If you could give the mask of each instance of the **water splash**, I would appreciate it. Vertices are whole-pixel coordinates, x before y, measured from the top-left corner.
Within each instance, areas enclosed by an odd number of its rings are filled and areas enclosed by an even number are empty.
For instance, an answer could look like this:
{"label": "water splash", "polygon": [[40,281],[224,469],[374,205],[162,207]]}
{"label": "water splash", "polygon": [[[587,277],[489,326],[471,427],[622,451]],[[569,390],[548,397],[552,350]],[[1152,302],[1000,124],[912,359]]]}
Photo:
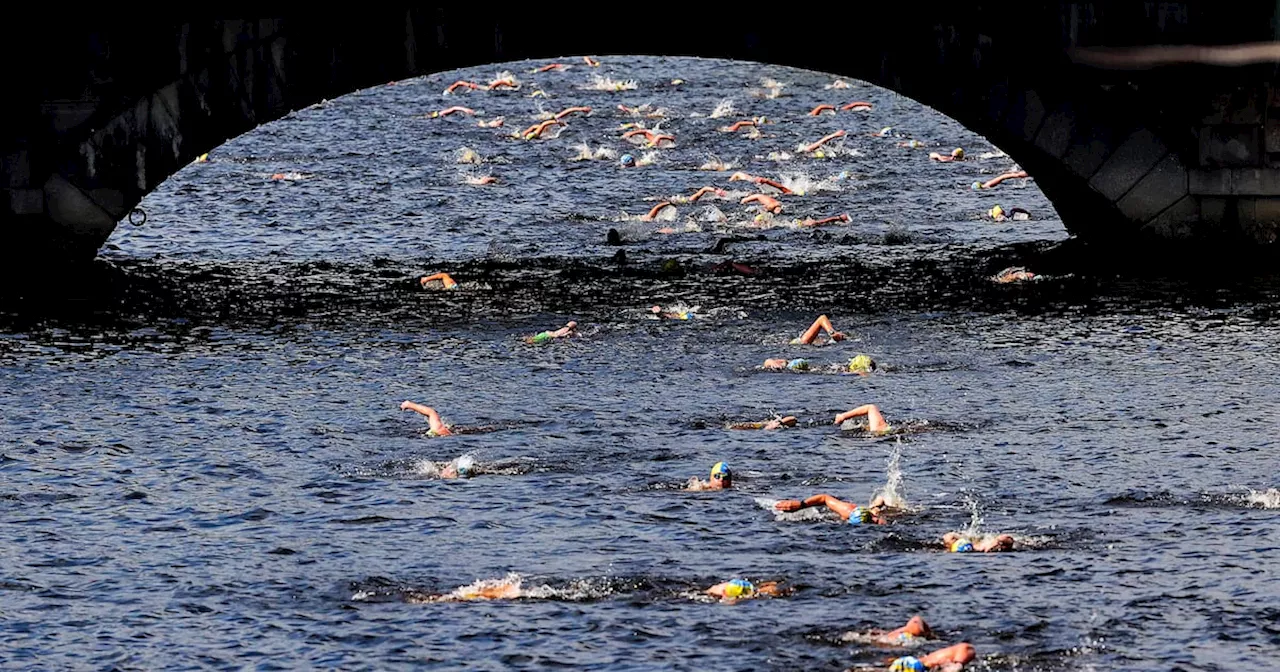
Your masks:
{"label": "water splash", "polygon": [[709,117],[714,119],[726,117],[735,114],[736,110],[732,99],[728,98],[720,100],[709,115]]}
{"label": "water splash", "polygon": [[902,442],[898,437],[887,460],[886,483],[874,496],[881,498],[886,506],[897,509],[905,509],[909,506],[904,495],[903,485],[904,481],[900,465]]}
{"label": "water splash", "polygon": [[1244,497],[1246,505],[1268,509],[1275,509],[1280,508],[1280,489],[1272,488],[1265,491],[1256,491],[1252,490]]}
{"label": "water splash", "polygon": [[776,505],[780,500],[760,497],[754,499],[755,503],[762,508],[772,513],[777,521],[795,522],[802,521],[818,521],[831,520],[832,516],[826,512],[826,507],[810,507],[791,512],[784,512],[777,509]]}
{"label": "water splash", "polygon": [[621,80],[614,80],[611,78],[593,74],[590,82],[582,87],[586,90],[607,91],[622,91],[635,90],[638,85],[635,79]]}

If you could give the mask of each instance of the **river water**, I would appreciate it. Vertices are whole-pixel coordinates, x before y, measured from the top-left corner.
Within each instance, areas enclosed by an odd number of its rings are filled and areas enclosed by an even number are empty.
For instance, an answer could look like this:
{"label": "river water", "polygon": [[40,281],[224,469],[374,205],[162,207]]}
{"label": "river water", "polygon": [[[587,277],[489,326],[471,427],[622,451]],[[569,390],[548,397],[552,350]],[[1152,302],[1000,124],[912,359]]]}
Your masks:
{"label": "river water", "polygon": [[[1280,645],[1275,558],[1280,542],[1277,483],[1277,283],[1265,278],[1229,278],[1210,285],[1063,271],[1031,283],[997,285],[989,277],[1068,236],[1032,179],[974,192],[968,187],[1015,165],[981,138],[913,101],[862,83],[828,90],[834,76],[743,62],[617,57],[534,75],[535,62],[490,66],[375,87],[306,109],[228,142],[148,195],[144,227],[121,226],[101,253],[87,301],[6,307],[0,326],[0,417],[4,666],[25,669],[291,668],[882,669],[899,651],[850,642],[844,633],[896,627],[918,612],[940,633],[916,654],[960,640],[976,645],[975,670],[1266,669]],[[914,512],[886,526],[847,526],[826,514],[774,515],[771,502],[824,492],[864,503],[893,477]],[[763,226],[738,199],[756,187],[700,167],[715,160],[804,189]],[[754,367],[769,356],[837,364],[862,351],[883,365],[871,376],[763,372]],[[413,596],[506,577],[519,582],[527,597],[489,602],[414,603]],[[700,589],[736,577],[785,582],[789,596],[724,604],[699,598]],[[871,401],[911,433],[875,438],[829,425],[833,414]],[[970,529],[1016,536],[1012,553],[945,554],[941,534]],[[659,199],[706,185],[737,190],[732,198],[679,206],[672,221],[636,221]],[[407,398],[439,408],[447,421],[497,431],[429,439],[424,418],[397,408]],[[823,312],[851,337],[831,347],[793,346],[787,342]],[[522,141],[508,136],[569,105],[591,105],[551,138]],[[733,491],[690,493],[678,488],[722,459],[736,471]],[[674,148],[645,149],[620,140],[621,124],[638,122],[676,136]],[[468,480],[436,480],[424,461],[444,462],[470,454],[482,473]],[[441,93],[458,78],[487,81],[510,69],[520,90]],[[726,421],[763,419],[796,414],[801,426],[780,431],[726,431]],[[654,161],[625,170],[612,158],[572,161],[580,143]],[[532,347],[522,336],[578,320],[584,336]],[[869,100],[872,111],[808,117],[815,104]],[[980,216],[995,204],[1028,208],[1033,220],[995,223]],[[462,284],[453,292],[421,290],[418,277],[447,270]],[[697,306],[693,320],[653,320],[650,304]],[[819,159],[796,148],[840,128],[848,133]],[[762,138],[717,131],[733,121],[763,116]],[[852,221],[809,230],[793,222],[846,212]],[[665,119],[626,116],[617,104],[666,108]],[[960,146],[970,160],[940,165],[925,156]],[[483,116],[426,117],[448,105],[468,105]],[[483,162],[457,163],[467,147]],[[504,128],[477,127],[503,115]]]}

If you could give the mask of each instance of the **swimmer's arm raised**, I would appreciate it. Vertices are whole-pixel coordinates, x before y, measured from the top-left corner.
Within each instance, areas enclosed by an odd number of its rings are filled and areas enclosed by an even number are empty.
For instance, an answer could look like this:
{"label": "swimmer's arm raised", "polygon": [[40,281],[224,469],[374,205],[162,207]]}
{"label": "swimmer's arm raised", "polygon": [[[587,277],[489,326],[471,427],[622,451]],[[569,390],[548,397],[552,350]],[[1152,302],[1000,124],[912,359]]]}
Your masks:
{"label": "swimmer's arm raised", "polygon": [[439,415],[433,408],[407,400],[404,400],[400,406],[401,410],[411,410],[425,416],[428,420],[431,431],[440,436],[447,436],[451,434],[448,428],[441,420]]}

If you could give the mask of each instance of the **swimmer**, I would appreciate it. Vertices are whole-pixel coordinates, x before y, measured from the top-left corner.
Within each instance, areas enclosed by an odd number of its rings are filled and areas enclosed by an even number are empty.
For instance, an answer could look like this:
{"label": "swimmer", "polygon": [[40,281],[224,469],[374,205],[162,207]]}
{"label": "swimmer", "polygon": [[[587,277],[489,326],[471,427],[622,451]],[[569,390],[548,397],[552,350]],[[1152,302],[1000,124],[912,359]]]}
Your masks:
{"label": "swimmer", "polygon": [[590,115],[592,108],[584,106],[576,106],[567,108],[554,115],[553,119],[557,121],[570,114],[579,113],[585,115]]}
{"label": "swimmer", "polygon": [[757,585],[745,579],[735,579],[730,581],[717,584],[705,590],[704,593],[711,596],[720,598],[722,602],[733,603],[742,599],[751,599],[761,597],[775,597],[784,594],[776,582],[763,582]]}
{"label": "swimmer", "polygon": [[475,111],[469,108],[461,106],[452,106],[439,111],[431,112],[430,115],[431,118],[445,117],[455,113],[461,113],[469,116],[476,115]]}
{"label": "swimmer", "polygon": [[476,83],[467,81],[459,80],[447,87],[444,92],[445,96],[451,94],[458,88],[465,88],[469,90],[476,90],[484,88]]}
{"label": "swimmer", "polygon": [[554,62],[549,64],[538,67],[530,72],[534,74],[543,73],[554,71],[562,71],[571,66]]}
{"label": "swimmer", "polygon": [[555,119],[550,119],[533,125],[521,132],[515,136],[526,140],[539,139],[549,126],[554,125],[564,126],[565,124]]}
{"label": "swimmer", "polygon": [[662,319],[685,320],[689,320],[693,318],[696,311],[697,307],[690,308],[681,306],[673,307],[669,310],[664,311],[659,305],[654,305],[650,307],[650,312],[654,315]]}
{"label": "swimmer", "polygon": [[[834,364],[827,367],[828,371],[832,373],[851,373],[866,377],[878,368],[874,360],[866,354],[859,354],[849,360],[847,364]],[[804,372],[812,370],[812,366],[808,359],[795,359],[789,360],[778,358],[765,359],[760,368],[766,370],[786,370],[798,372]]]}
{"label": "swimmer", "polygon": [[843,111],[851,111],[855,110],[860,111],[869,111],[874,108],[870,102],[862,101],[854,101],[844,105],[839,108]]}
{"label": "swimmer", "polygon": [[685,489],[689,491],[704,491],[728,489],[732,487],[732,474],[727,464],[723,461],[715,464],[712,468],[710,472],[709,480],[703,481],[695,477],[691,478],[688,482]]}
{"label": "swimmer", "polygon": [[464,181],[468,184],[473,185],[489,185],[498,183],[498,178],[492,175],[488,175],[478,176],[470,175],[464,177]]}
{"label": "swimmer", "polygon": [[789,194],[793,193],[791,189],[776,181],[760,176],[752,175],[741,171],[737,171],[730,176],[729,181],[748,181],[758,185],[765,185],[777,190],[783,194]]}
{"label": "swimmer", "polygon": [[553,331],[544,331],[529,337],[525,337],[524,341],[529,344],[543,344],[555,339],[571,337],[577,334],[577,322],[571,321],[561,328]]}
{"label": "swimmer", "polygon": [[795,416],[786,416],[767,421],[751,422],[735,422],[726,424],[726,428],[732,430],[770,430],[781,429],[787,427],[794,427],[798,421]]}
{"label": "swimmer", "polygon": [[836,330],[833,325],[828,316],[824,314],[819,316],[810,326],[795,339],[791,341],[791,345],[813,345],[818,338],[820,331],[825,331],[830,342],[835,342],[844,340],[845,334]]}
{"label": "swimmer", "polygon": [[491,91],[502,88],[509,89],[519,89],[521,85],[509,76],[507,77],[499,78],[492,81],[488,84],[487,90]]}
{"label": "swimmer", "polygon": [[754,129],[758,126],[754,120],[746,120],[742,121],[739,121],[719,130],[730,133],[734,133],[744,128]]}
{"label": "swimmer", "polygon": [[629,154],[622,154],[619,160],[621,167],[626,168],[636,167],[637,163],[635,157]]}
{"label": "swimmer", "polygon": [[998,222],[1011,221],[1026,221],[1031,218],[1030,211],[1019,207],[1013,207],[1006,211],[998,203],[987,212],[987,216],[994,221]]}
{"label": "swimmer", "polygon": [[909,643],[917,639],[933,638],[933,632],[921,616],[917,615],[910,618],[908,622],[903,626],[887,632],[873,633],[876,643],[884,645],[895,646]]}
{"label": "swimmer", "polygon": [[868,134],[872,137],[890,137],[892,134],[893,127],[884,127],[876,133]]}
{"label": "swimmer", "polygon": [[802,500],[782,500],[773,505],[776,510],[784,512],[792,512],[814,506],[825,506],[851,525],[864,524],[884,524],[885,520],[880,515],[880,506],[862,507],[827,494],[818,494]]}
{"label": "swimmer", "polygon": [[431,283],[439,282],[443,289],[448,290],[457,289],[458,283],[447,273],[442,272],[422,277],[419,282],[423,289],[427,289]]}
{"label": "swimmer", "polygon": [[976,536],[962,534],[955,532],[948,532],[942,536],[942,541],[947,551],[955,553],[974,552],[1000,552],[1013,550],[1015,541],[1014,537],[1008,534]]}
{"label": "swimmer", "polygon": [[583,56],[582,59],[585,64],[590,67],[598,67],[602,64],[599,61],[589,56]]}
{"label": "swimmer", "polygon": [[810,116],[820,116],[821,113],[825,111],[829,111],[834,114],[836,110],[835,106],[827,104],[821,104],[812,109],[808,114]]}
{"label": "swimmer", "polygon": [[839,222],[847,223],[852,220],[848,214],[843,214],[815,220],[810,218],[797,222],[797,226],[804,227],[815,227],[830,223]]}
{"label": "swimmer", "polygon": [[926,147],[924,142],[918,140],[913,139],[897,143],[896,147],[903,148],[909,148],[913,149]]}
{"label": "swimmer", "polygon": [[505,122],[504,117],[500,116],[488,121],[481,120],[477,122],[477,126],[483,128],[499,128],[503,126]]}
{"label": "swimmer", "polygon": [[407,601],[412,604],[508,599],[517,599],[525,595],[521,587],[521,579],[514,574],[503,579],[478,580],[471,584],[457,588],[448,593],[438,594],[422,593],[415,591],[408,594]]}
{"label": "swimmer", "polygon": [[662,210],[669,207],[674,208],[675,206],[669,201],[662,201],[654,206],[647,214],[639,216],[640,221],[648,222],[652,221],[658,217]]}
{"label": "swimmer", "polygon": [[922,672],[934,668],[939,668],[948,672],[957,671],[976,657],[976,651],[971,644],[962,642],[930,653],[919,658],[912,656],[904,656],[893,661],[889,667],[890,672]]}
{"label": "swimmer", "polygon": [[429,476],[433,470],[435,476],[442,479],[470,478],[478,473],[473,458],[469,455],[464,455],[447,463],[423,462],[419,468],[420,472],[424,472]]}
{"label": "swimmer", "polygon": [[436,437],[449,436],[453,434],[449,426],[442,422],[439,415],[433,408],[407,400],[404,400],[400,406],[400,410],[412,410],[426,417],[429,423],[430,429],[427,436]]}
{"label": "swimmer", "polygon": [[739,202],[742,204],[759,203],[763,211],[779,214],[782,210],[782,204],[776,199],[764,194],[753,194],[745,197]]}
{"label": "swimmer", "polygon": [[842,137],[847,133],[843,130],[838,130],[823,137],[811,144],[803,147],[802,151],[807,152],[814,152],[830,141],[837,138]]}
{"label": "swimmer", "polygon": [[1007,180],[1025,178],[1030,177],[1026,171],[1012,171],[1000,175],[983,183],[975,182],[971,185],[971,189],[976,190],[987,189],[992,188]]}
{"label": "swimmer", "polygon": [[936,162],[941,162],[945,163],[950,162],[960,161],[964,160],[965,156],[963,148],[956,148],[948,155],[943,155],[936,152],[931,152],[929,155],[929,159]]}
{"label": "swimmer", "polygon": [[836,415],[833,424],[838,426],[851,419],[863,415],[867,416],[866,432],[876,434],[885,434],[893,429],[887,422],[876,405],[872,404],[867,404]]}
{"label": "swimmer", "polygon": [[718,197],[723,198],[727,197],[727,192],[722,189],[709,186],[704,186],[685,199],[689,203],[695,203],[704,196],[709,194],[713,194]]}
{"label": "swimmer", "polygon": [[995,282],[1003,284],[1018,282],[1037,280],[1040,276],[1029,271],[1024,267],[1009,267],[1001,271],[991,278]]}

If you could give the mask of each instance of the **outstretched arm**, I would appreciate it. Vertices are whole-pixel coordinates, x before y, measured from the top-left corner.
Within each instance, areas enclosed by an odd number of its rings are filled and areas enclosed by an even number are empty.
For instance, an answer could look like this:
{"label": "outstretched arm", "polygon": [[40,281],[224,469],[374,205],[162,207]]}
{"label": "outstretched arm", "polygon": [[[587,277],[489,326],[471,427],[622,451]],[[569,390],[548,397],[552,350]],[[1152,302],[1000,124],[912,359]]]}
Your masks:
{"label": "outstretched arm", "polygon": [[976,651],[970,643],[962,642],[930,653],[919,658],[920,662],[930,668],[953,664],[963,665],[973,660],[976,656]]}
{"label": "outstretched arm", "polygon": [[872,404],[867,404],[837,415],[833,424],[838,425],[849,419],[863,415],[866,415],[868,419],[868,430],[872,432],[880,432],[889,429],[889,425],[886,421],[876,405]]}
{"label": "outstretched arm", "polygon": [[457,287],[456,281],[447,273],[441,272],[421,278],[420,283],[424,288],[430,283],[434,281],[440,281],[445,289],[453,289]]}
{"label": "outstretched arm", "polygon": [[836,331],[828,316],[824,314],[819,316],[800,337],[798,341],[803,344],[811,344],[816,338],[819,331],[823,330],[827,332],[833,341],[843,340],[844,336],[842,332]]}
{"label": "outstretched arm", "polygon": [[818,494],[803,500],[783,500],[774,505],[780,511],[790,512],[814,506],[820,506],[824,505],[843,519],[847,520],[856,508],[855,504],[841,500],[828,494]]}
{"label": "outstretched arm", "polygon": [[401,410],[411,410],[425,416],[428,420],[431,431],[440,436],[447,436],[451,434],[447,426],[442,422],[438,413],[433,408],[407,400],[404,400],[400,406]]}

